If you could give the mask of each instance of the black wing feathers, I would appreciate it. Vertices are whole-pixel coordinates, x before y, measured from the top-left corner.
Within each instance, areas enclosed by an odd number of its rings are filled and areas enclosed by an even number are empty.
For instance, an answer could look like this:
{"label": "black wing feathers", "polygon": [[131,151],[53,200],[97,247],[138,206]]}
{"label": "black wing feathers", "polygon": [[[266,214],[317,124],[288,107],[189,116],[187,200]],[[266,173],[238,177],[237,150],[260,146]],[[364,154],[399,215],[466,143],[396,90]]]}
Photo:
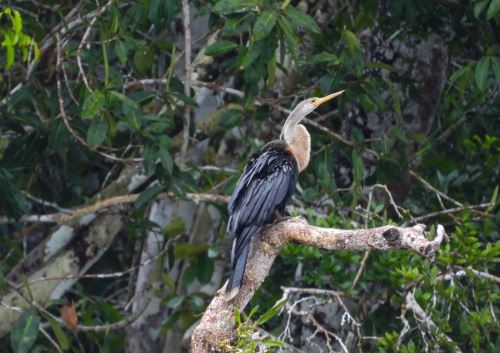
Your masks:
{"label": "black wing feathers", "polygon": [[299,173],[297,163],[282,141],[277,141],[269,144],[252,156],[237,184],[228,206],[229,216],[228,231],[235,235],[232,257],[233,270],[228,284],[227,291],[232,292],[240,286],[243,276],[249,249],[252,239],[260,230],[261,226],[271,221],[275,210],[283,210],[294,191]]}

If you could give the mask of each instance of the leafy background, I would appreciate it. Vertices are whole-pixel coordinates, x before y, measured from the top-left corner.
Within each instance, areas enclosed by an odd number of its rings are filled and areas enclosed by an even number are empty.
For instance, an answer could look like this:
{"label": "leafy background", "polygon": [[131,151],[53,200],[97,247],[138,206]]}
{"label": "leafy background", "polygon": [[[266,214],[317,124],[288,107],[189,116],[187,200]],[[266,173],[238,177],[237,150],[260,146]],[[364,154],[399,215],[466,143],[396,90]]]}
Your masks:
{"label": "leafy background", "polygon": [[[0,6],[0,214],[0,295],[13,288],[10,273],[32,256],[30,251],[57,228],[58,221],[41,222],[29,216],[71,212],[106,198],[128,196],[127,201],[97,210],[125,216],[118,236],[90,272],[95,274],[124,271],[138,264],[151,233],[161,234],[154,274],[147,278],[159,303],[153,313],[155,334],[143,333],[144,347],[185,351],[191,328],[227,275],[230,239],[224,238],[225,196],[229,196],[249,154],[278,135],[288,110],[301,99],[346,89],[340,98],[315,112],[306,123],[314,141],[311,165],[302,174],[290,210],[320,226],[346,228],[373,227],[388,224],[443,223],[450,238],[433,264],[409,252],[371,253],[326,252],[307,247],[288,245],[252,304],[264,318],[259,326],[273,337],[310,352],[314,346],[342,350],[333,336],[313,334],[316,328],[305,316],[278,314],[271,320],[263,313],[282,297],[284,287],[312,287],[342,291],[342,297],[358,325],[341,323],[344,311],[333,308],[338,301],[318,302],[302,309],[315,312],[317,322],[340,337],[355,352],[429,351],[496,352],[499,346],[498,304],[499,214],[497,203],[499,173],[500,131],[500,1],[299,1],[267,2],[255,0],[193,1],[191,7],[192,85],[186,95],[184,31],[180,0],[111,1],[106,3],[83,1],[6,2]],[[62,316],[62,307],[83,326],[110,323],[125,319],[131,309],[124,306],[134,293],[136,269],[125,276],[109,279],[81,279],[63,296],[45,303],[45,309],[30,305],[0,342],[3,352],[52,351],[86,352],[135,351],[133,329],[75,332],[49,315]],[[250,351],[258,342],[252,336],[257,327],[244,320],[230,349]],[[185,110],[192,110],[187,157],[181,152]],[[406,297],[411,293],[433,324],[407,309]],[[140,180],[133,189],[117,187],[124,174]],[[24,268],[23,279],[41,263]],[[288,308],[302,295],[288,297]],[[216,218],[198,219],[208,213]],[[154,216],[164,214],[161,222]]]}

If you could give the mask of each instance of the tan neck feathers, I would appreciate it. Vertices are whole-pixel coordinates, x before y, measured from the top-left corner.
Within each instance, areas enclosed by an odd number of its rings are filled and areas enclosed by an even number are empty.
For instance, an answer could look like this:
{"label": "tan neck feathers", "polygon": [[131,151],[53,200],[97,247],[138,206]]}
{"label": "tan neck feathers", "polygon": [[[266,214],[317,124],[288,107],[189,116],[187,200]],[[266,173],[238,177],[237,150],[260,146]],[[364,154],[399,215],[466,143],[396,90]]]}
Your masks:
{"label": "tan neck feathers", "polygon": [[298,123],[294,128],[290,138],[287,142],[289,144],[290,150],[293,155],[297,161],[299,170],[299,172],[303,171],[309,163],[311,146],[310,140],[310,136],[308,132],[304,126]]}

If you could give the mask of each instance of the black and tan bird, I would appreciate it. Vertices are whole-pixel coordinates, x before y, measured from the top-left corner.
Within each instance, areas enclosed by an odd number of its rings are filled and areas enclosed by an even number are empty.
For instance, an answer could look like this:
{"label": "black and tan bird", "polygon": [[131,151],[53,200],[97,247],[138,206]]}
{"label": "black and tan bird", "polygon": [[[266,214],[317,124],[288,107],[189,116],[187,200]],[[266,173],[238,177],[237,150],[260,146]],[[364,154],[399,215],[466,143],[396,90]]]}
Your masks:
{"label": "black and tan bird", "polygon": [[239,179],[228,206],[229,217],[228,232],[235,237],[233,242],[231,258],[232,262],[232,270],[226,288],[226,297],[229,301],[237,294],[242,283],[249,253],[254,237],[259,234],[261,227],[272,220],[276,213],[284,214],[284,209],[294,192],[299,173],[307,167],[310,157],[311,141],[310,136],[304,125],[299,124],[303,118],[324,103],[345,92],[339,91],[321,98],[309,98],[299,103],[286,119],[279,140],[275,140],[267,144],[261,149],[253,154]]}

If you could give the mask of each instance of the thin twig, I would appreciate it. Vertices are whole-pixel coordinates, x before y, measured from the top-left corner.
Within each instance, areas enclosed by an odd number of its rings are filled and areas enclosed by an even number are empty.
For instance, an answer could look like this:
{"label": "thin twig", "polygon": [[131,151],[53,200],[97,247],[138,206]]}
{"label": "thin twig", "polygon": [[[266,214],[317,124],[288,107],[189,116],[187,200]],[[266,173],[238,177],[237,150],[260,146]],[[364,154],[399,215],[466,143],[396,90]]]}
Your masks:
{"label": "thin twig", "polygon": [[434,187],[422,177],[412,170],[409,170],[409,174],[411,175],[419,181],[427,188],[432,191],[436,194],[445,199],[449,201],[457,206],[461,207],[464,205],[463,204],[452,198]]}
{"label": "thin twig", "polygon": [[[184,90],[184,94],[188,97],[190,97],[192,68],[191,61],[191,43],[190,20],[189,4],[187,0],[182,0],[182,15],[184,31],[185,47],[185,69]],[[185,169],[186,166],[187,150],[189,142],[190,122],[191,112],[191,105],[187,102],[185,102],[183,134],[183,140],[180,155],[180,162],[179,164],[181,169]]]}
{"label": "thin twig", "polygon": [[[136,265],[131,267],[126,270],[118,272],[106,273],[88,274],[78,275],[80,274],[70,275],[55,276],[45,277],[41,277],[27,283],[30,285],[45,281],[58,281],[76,279],[76,280],[85,279],[100,279],[119,278],[129,274],[134,271],[138,269],[146,266],[161,257],[169,250],[171,243],[175,242],[180,236],[177,236],[169,239],[163,249],[157,254]],[[20,287],[22,287],[26,284],[22,283]]]}
{"label": "thin twig", "polygon": [[[77,49],[77,63],[85,85],[86,86],[88,91],[93,92],[92,88],[90,86],[83,67],[81,57],[81,50],[85,44],[88,37],[93,26],[97,19],[97,15],[93,17],[89,25],[86,29]],[[101,11],[98,15],[100,15]]]}
{"label": "thin twig", "polygon": [[[69,118],[65,110],[64,105],[64,99],[62,93],[62,86],[61,82],[60,73],[62,64],[62,56],[61,41],[59,33],[57,33],[56,36],[57,59],[56,80],[57,90],[59,107],[60,109],[60,115],[67,130],[79,143],[85,147],[90,149],[85,140],[76,133],[71,126],[69,122]],[[142,158],[123,158],[114,156],[96,149],[95,151],[99,154],[107,159],[111,160],[116,162],[117,161],[125,163],[135,163],[144,161]]]}
{"label": "thin twig", "polygon": [[443,215],[446,215],[455,213],[460,212],[466,210],[472,210],[486,208],[487,208],[493,205],[490,203],[483,203],[481,204],[474,205],[452,208],[443,210],[430,213],[422,216],[416,217],[413,218],[408,221],[404,222],[402,226],[405,226],[409,224],[415,224],[423,220]]}

